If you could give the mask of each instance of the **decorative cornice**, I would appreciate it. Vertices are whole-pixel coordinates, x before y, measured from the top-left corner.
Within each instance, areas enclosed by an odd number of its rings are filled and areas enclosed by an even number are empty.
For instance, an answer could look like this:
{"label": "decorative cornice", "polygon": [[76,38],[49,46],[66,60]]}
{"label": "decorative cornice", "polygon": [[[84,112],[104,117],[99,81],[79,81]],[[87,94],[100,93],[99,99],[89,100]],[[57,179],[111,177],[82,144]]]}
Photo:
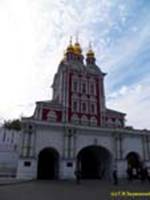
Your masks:
{"label": "decorative cornice", "polygon": [[23,118],[23,122],[26,123],[30,123],[34,124],[38,126],[44,126],[56,128],[73,128],[77,130],[81,130],[87,131],[92,133],[92,131],[98,132],[103,133],[101,132],[112,134],[118,134],[125,135],[125,134],[134,136],[138,136],[149,135],[150,137],[150,131],[146,130],[142,130],[134,129],[130,130],[126,128],[115,128],[95,127],[80,125],[76,125],[69,123],[64,123],[50,122],[38,120],[36,120],[29,118]]}

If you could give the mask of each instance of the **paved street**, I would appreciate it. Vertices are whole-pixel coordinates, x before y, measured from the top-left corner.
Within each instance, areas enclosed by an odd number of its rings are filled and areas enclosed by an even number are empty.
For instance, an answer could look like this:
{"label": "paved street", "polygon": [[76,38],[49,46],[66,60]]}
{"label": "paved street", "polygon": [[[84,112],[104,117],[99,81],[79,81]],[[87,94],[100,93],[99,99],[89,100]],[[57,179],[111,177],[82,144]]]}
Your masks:
{"label": "paved street", "polygon": [[73,181],[39,181],[24,183],[14,184],[10,185],[0,186],[0,200],[85,200],[98,200],[102,199],[103,200],[108,200],[113,198],[110,198],[110,193],[116,191],[130,191],[135,192],[146,191],[150,191],[150,184],[148,183],[142,183],[138,181],[128,184],[126,181],[119,184],[119,186],[115,186],[110,183],[98,180],[85,180],[79,185],[75,185],[77,184]]}

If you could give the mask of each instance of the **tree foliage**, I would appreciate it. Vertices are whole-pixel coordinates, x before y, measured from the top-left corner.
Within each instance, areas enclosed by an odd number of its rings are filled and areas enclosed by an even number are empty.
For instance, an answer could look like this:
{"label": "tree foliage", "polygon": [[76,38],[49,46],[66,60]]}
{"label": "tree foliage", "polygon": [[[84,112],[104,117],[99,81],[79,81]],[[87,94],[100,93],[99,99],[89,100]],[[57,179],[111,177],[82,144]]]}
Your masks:
{"label": "tree foliage", "polygon": [[15,130],[20,131],[21,129],[21,120],[20,119],[17,119],[13,120],[8,120],[4,122],[3,127],[10,130]]}

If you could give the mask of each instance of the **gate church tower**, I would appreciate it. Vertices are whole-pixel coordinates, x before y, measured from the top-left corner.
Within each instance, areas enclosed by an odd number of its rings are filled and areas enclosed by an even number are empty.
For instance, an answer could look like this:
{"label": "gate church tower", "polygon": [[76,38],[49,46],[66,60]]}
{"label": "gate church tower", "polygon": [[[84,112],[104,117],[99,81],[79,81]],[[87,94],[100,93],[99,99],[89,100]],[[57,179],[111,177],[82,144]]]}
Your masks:
{"label": "gate church tower", "polygon": [[84,65],[84,58],[82,54],[82,50],[79,43],[77,41],[73,47],[72,42],[71,42],[67,49],[65,56],[59,67],[57,74],[55,76],[53,86],[53,100],[56,101],[64,107],[63,122],[69,123],[86,125],[95,126],[104,126],[105,122],[104,114],[105,110],[105,103],[104,96],[103,81],[105,74],[99,69],[95,63],[95,57],[94,53],[90,47],[89,51],[87,53],[86,61],[86,65]]}
{"label": "gate church tower", "polygon": [[[73,46],[70,40],[70,44],[67,48],[64,57],[59,66],[58,71],[54,77],[54,81],[52,85],[53,91],[53,102],[56,102],[64,108],[61,111],[56,113],[52,112],[48,109],[43,110],[42,117],[46,121],[50,116],[56,118],[56,121],[61,121],[65,123],[70,123],[78,125],[78,124],[83,125],[91,126],[104,127],[108,125],[109,118],[108,115],[109,110],[106,109],[105,104],[104,85],[103,81],[106,74],[102,72],[95,62],[96,61],[94,52],[90,46],[88,51],[86,55],[86,64],[84,64],[84,57],[82,53],[82,50],[77,40]],[[114,122],[118,124],[118,126],[124,126],[124,114],[116,112],[112,114],[115,115]]]}
{"label": "gate church tower", "polygon": [[127,154],[128,151],[132,150],[131,145],[127,152],[123,152],[122,145],[123,145],[122,134],[127,131],[124,123],[126,114],[106,108],[105,102],[104,83],[104,78],[106,74],[102,72],[100,68],[96,64],[95,54],[91,46],[90,46],[85,59],[82,53],[82,48],[77,40],[73,45],[71,40],[70,43],[66,50],[64,57],[60,63],[52,85],[53,93],[52,100],[36,102],[36,107],[32,117],[22,119],[23,126],[21,146],[22,146],[18,165],[17,178],[33,179],[40,178],[38,179],[69,178],[74,178],[74,172],[78,167],[81,171],[83,178],[98,178],[102,176],[102,173],[111,174],[114,163],[120,167],[120,177],[126,172],[125,166],[125,161],[123,153]]}

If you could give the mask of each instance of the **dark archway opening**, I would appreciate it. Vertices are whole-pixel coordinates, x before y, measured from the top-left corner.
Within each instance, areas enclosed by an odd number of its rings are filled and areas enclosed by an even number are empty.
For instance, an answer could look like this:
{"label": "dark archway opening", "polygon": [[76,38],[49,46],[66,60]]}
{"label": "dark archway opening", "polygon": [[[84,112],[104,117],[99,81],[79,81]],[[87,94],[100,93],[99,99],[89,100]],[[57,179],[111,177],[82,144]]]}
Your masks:
{"label": "dark archway opening", "polygon": [[57,151],[55,149],[51,148],[46,148],[40,152],[38,158],[38,169],[37,178],[40,179],[56,179],[58,178],[59,164],[59,155]]}
{"label": "dark archway opening", "polygon": [[141,167],[140,157],[137,153],[133,152],[131,152],[127,155],[127,159],[128,167],[134,168],[138,168]]}
{"label": "dark archway opening", "polygon": [[141,159],[140,161],[140,156],[135,152],[130,152],[127,156],[127,171],[128,177],[129,179],[134,178],[139,178],[141,176],[142,164]]}
{"label": "dark archway opening", "polygon": [[110,176],[111,171],[112,167],[112,157],[109,151],[106,149],[102,147],[98,146],[88,146],[90,147],[86,147],[80,151],[77,157],[77,168],[81,173],[81,178],[86,179],[101,179],[105,177],[105,178]]}

